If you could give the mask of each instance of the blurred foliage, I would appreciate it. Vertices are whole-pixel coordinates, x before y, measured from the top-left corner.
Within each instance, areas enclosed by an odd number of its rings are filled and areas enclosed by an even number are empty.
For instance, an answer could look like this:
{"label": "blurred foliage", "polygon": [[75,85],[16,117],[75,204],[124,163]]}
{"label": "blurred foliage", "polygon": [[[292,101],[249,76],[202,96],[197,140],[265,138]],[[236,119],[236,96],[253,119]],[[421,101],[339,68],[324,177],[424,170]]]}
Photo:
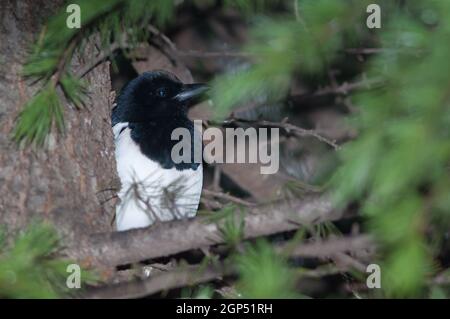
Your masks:
{"label": "blurred foliage", "polygon": [[216,223],[219,233],[226,245],[230,248],[236,248],[240,244],[243,239],[245,223],[244,219],[245,215],[245,211],[243,207],[239,207],[232,204],[228,204],[219,210],[214,212],[213,214],[209,213],[204,220],[209,223]]}
{"label": "blurred foliage", "polygon": [[450,206],[448,200],[450,196],[450,115],[449,98],[450,74],[443,69],[450,54],[450,48],[447,43],[450,33],[448,20],[450,16],[450,3],[446,1],[411,1],[406,8],[394,12],[380,34],[382,45],[386,50],[373,59],[366,72],[369,77],[381,77],[385,83],[384,89],[362,93],[355,96],[355,102],[360,108],[351,120],[360,133],[358,138],[345,146],[341,154],[342,164],[333,179],[338,201],[363,200],[362,211],[368,218],[370,229],[384,245],[383,272],[385,277],[384,287],[389,295],[398,296],[417,295],[425,285],[427,279],[433,272],[433,251],[428,243],[426,234],[433,220],[439,219],[441,223],[433,225],[440,231],[434,231],[431,236],[442,240],[450,225]]}
{"label": "blurred foliage", "polygon": [[305,74],[310,74],[324,71],[342,44],[345,39],[355,38],[365,26],[360,22],[365,11],[364,1],[341,1],[317,0],[315,1],[300,1],[298,10],[301,15],[301,22],[292,15],[279,18],[259,18],[255,24],[252,33],[251,42],[243,50],[256,59],[258,63],[247,69],[217,78],[213,84],[212,96],[216,109],[216,115],[220,117],[226,115],[231,107],[257,99],[261,100],[263,98],[267,101],[275,101],[286,95],[294,72],[298,70]]}
{"label": "blurred foliage", "polygon": [[236,288],[240,297],[245,298],[290,298],[301,297],[295,292],[296,274],[287,264],[287,262],[281,255],[274,253],[273,246],[262,240],[253,245],[247,245],[244,253],[235,255],[235,262],[237,266],[240,277],[236,284]]}
{"label": "blurred foliage", "polygon": [[[6,230],[0,231],[0,298],[54,298],[61,297],[69,293],[69,290],[66,286],[66,279],[70,274],[66,271],[70,261],[58,258],[55,254],[57,253],[59,247],[58,242],[58,237],[55,231],[51,226],[44,224],[32,223],[28,228],[24,230],[13,240],[11,244],[6,244]],[[91,282],[95,281],[95,276],[91,273],[83,271],[82,282],[90,281]]]}
{"label": "blurred foliage", "polygon": [[[380,79],[384,84],[382,88],[368,91],[354,96],[354,103],[359,107],[351,116],[351,122],[359,133],[358,138],[344,146],[339,155],[342,163],[330,181],[336,200],[341,206],[356,200],[361,202],[361,210],[371,231],[382,245],[380,260],[383,276],[383,291],[386,296],[422,296],[431,276],[436,272],[435,257],[438,252],[430,244],[430,237],[442,242],[450,224],[450,172],[450,114],[449,99],[450,75],[445,67],[450,51],[448,44],[450,9],[448,1],[423,1],[396,2],[380,1],[384,26],[375,35],[383,48],[382,53],[373,58],[364,73],[364,77]],[[255,58],[256,64],[245,70],[215,79],[213,98],[220,117],[227,114],[232,107],[263,97],[267,100],[282,98],[289,89],[290,79],[295,72],[321,74],[327,70],[340,49],[368,33],[361,14],[366,14],[367,1],[306,1],[299,1],[296,19],[265,19],[255,26],[251,44],[244,49]],[[430,235],[429,228],[435,229]]]}

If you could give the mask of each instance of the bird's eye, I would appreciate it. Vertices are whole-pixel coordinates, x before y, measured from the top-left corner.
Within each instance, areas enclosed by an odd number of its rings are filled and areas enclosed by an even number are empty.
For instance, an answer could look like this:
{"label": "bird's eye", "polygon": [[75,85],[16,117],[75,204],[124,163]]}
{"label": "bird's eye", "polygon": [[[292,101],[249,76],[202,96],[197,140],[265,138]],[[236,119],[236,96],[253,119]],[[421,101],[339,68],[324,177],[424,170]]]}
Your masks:
{"label": "bird's eye", "polygon": [[166,88],[163,87],[156,90],[156,95],[159,97],[166,97],[168,94],[168,92]]}

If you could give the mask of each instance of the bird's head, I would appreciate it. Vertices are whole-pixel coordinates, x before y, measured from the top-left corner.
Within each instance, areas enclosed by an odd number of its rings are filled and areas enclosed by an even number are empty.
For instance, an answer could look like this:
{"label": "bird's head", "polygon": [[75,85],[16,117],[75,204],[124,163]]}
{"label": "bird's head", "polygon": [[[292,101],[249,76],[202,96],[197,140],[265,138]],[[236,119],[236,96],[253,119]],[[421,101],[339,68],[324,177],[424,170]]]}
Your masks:
{"label": "bird's head", "polygon": [[185,116],[187,112],[187,108],[196,101],[207,89],[206,84],[184,84],[174,75],[168,72],[162,71],[154,71],[150,72],[146,72],[129,82],[122,90],[117,100],[117,106],[113,109],[112,120],[114,125],[120,122],[144,122],[176,116]]}

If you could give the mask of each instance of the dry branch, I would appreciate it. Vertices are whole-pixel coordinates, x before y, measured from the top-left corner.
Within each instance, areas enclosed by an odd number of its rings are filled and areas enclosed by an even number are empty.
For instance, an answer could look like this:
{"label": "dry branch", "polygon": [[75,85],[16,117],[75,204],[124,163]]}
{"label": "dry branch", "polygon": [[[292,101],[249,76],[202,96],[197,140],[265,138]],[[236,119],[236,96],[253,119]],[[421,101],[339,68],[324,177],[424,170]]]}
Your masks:
{"label": "dry branch", "polygon": [[113,299],[138,298],[147,296],[159,292],[201,283],[210,281],[214,279],[219,279],[226,274],[226,269],[219,267],[210,267],[206,268],[199,266],[186,266],[169,272],[164,272],[144,280],[137,280],[113,285],[105,287],[96,288],[89,291],[82,296],[83,298],[96,299]]}
{"label": "dry branch", "polygon": [[304,257],[327,258],[331,257],[337,253],[349,253],[373,247],[373,243],[371,237],[367,235],[358,235],[352,237],[344,238],[346,237],[340,238],[338,237],[334,238],[330,238],[324,241],[318,241],[302,245],[299,245],[290,251],[289,255],[293,256]]}
{"label": "dry branch", "polygon": [[231,118],[221,122],[208,121],[208,124],[219,125],[228,125],[235,122],[250,123],[254,125],[274,127],[279,128],[283,130],[288,134],[292,134],[299,137],[313,137],[322,142],[327,144],[332,147],[337,151],[340,147],[336,142],[325,137],[320,134],[314,130],[310,129],[305,129],[283,121],[284,122],[273,122],[264,120],[260,120],[254,121],[235,117],[231,117]]}
{"label": "dry branch", "polygon": [[243,52],[227,51],[209,51],[189,50],[176,50],[176,52],[177,56],[184,57],[208,58],[219,58],[223,57],[238,58],[250,58],[252,55],[248,53]]}
{"label": "dry branch", "polygon": [[311,101],[316,101],[319,97],[341,95],[345,96],[354,91],[361,90],[368,90],[377,88],[381,86],[385,83],[383,79],[379,78],[361,78],[363,79],[353,82],[345,82],[340,84],[336,83],[332,85],[320,88],[312,92],[289,96],[288,100],[293,103],[300,105],[304,104]]}
{"label": "dry branch", "polygon": [[[198,217],[194,219],[157,224],[145,229],[139,229],[122,232],[105,233],[93,235],[76,245],[65,249],[68,255],[86,264],[108,267],[133,263],[149,259],[172,255],[190,250],[223,243],[217,224]],[[270,204],[262,207],[249,208],[244,219],[245,226],[244,231],[244,238],[248,239],[298,229],[300,225],[317,223],[327,220],[336,220],[341,217],[341,213],[332,209],[332,205],[327,197],[311,196],[292,203],[287,202]]]}
{"label": "dry branch", "polygon": [[[116,284],[104,287],[95,288],[87,292],[83,297],[88,298],[137,298],[147,296],[159,292],[191,285],[194,285],[218,279],[234,274],[236,271],[231,267],[220,263],[213,266],[211,265],[207,267],[201,265],[191,266],[184,266],[158,274],[142,280],[138,280]],[[280,252],[285,252],[292,257],[304,257],[327,258],[337,254],[348,257],[345,253],[351,253],[373,248],[373,243],[369,236],[361,235],[352,237],[334,238],[332,239],[299,245],[292,250],[285,246],[276,248]],[[316,270],[310,273],[303,273],[302,276],[306,276],[319,277],[325,275],[329,275],[330,271]],[[352,265],[346,265],[349,267],[332,268],[331,273],[337,273],[345,271],[353,267]]]}
{"label": "dry branch", "polygon": [[203,189],[202,191],[204,196],[210,196],[208,197],[223,199],[236,204],[245,206],[249,207],[257,205],[256,204],[231,195],[226,193],[215,191],[207,189]]}

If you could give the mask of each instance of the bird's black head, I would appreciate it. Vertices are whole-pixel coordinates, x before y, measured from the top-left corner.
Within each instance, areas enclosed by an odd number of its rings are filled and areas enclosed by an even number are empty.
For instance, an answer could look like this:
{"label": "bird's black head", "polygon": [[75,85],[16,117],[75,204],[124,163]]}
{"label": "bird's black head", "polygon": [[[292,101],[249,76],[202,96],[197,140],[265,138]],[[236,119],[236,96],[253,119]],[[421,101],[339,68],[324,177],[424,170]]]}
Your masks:
{"label": "bird's black head", "polygon": [[196,100],[207,90],[207,86],[203,84],[184,84],[174,75],[164,71],[153,71],[151,72],[146,72],[129,82],[122,90],[117,100],[117,104],[112,113],[112,124],[114,125],[120,122],[146,122],[176,116],[186,116],[188,106]]}

